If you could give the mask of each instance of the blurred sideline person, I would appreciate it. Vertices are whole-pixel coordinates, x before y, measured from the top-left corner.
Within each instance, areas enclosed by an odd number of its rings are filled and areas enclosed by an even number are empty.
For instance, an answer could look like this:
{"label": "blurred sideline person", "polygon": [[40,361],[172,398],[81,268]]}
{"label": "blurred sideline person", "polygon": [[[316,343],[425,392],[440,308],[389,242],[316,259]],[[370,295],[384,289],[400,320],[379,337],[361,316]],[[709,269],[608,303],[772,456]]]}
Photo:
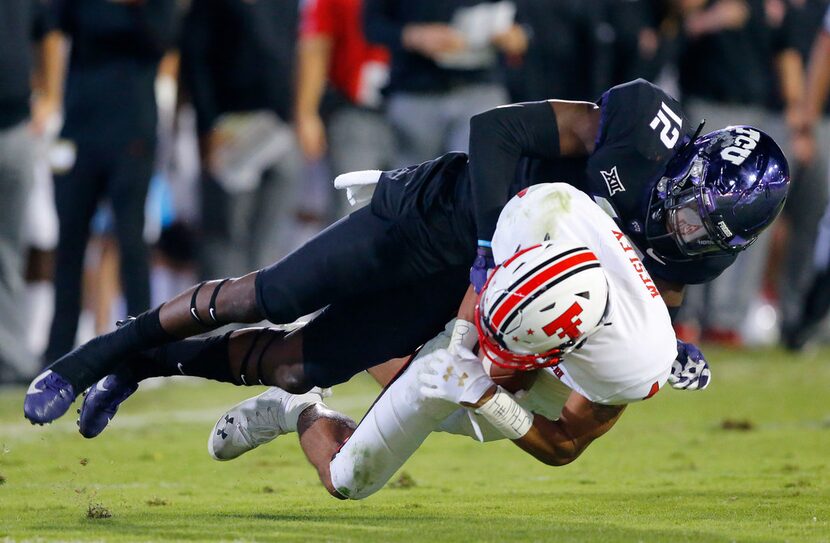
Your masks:
{"label": "blurred sideline person", "polygon": [[811,60],[812,46],[822,28],[822,22],[828,6],[827,0],[808,0],[803,2],[786,3],[787,12],[782,24],[792,36],[789,50],[779,58],[777,75],[781,81],[786,80],[785,99],[772,101],[768,108],[768,128],[782,144],[783,149],[793,167],[793,184],[778,229],[769,236],[778,235],[771,249],[781,250],[777,273],[773,272],[770,286],[774,289],[773,301],[777,303],[779,329],[787,328],[797,319],[802,309],[801,299],[808,291],[812,268],[805,264],[805,256],[814,253],[822,216],[828,203],[828,160],[809,154],[810,144],[803,141],[810,138],[826,149],[830,144],[830,122],[826,119],[827,110],[810,121],[805,118],[806,74],[805,65]]}
{"label": "blurred sideline person", "polygon": [[395,0],[364,0],[365,31],[369,41],[388,47],[392,57],[387,110],[388,119],[397,133],[399,156],[397,166],[416,164],[450,151],[466,151],[468,147],[470,118],[476,113],[507,103],[508,99],[498,66],[498,54],[519,57],[527,51],[528,41],[524,28],[515,23],[517,9],[515,2],[484,0],[422,0],[418,2]]}
{"label": "blurred sideline person", "polygon": [[[293,392],[334,385],[369,367],[409,354],[440,331],[465,295],[480,291],[493,264],[491,242],[498,215],[509,197],[550,176],[533,168],[543,156],[552,169],[558,160],[583,161],[584,171],[568,182],[599,202],[632,241],[650,275],[648,287],[673,311],[682,299],[684,285],[716,278],[774,220],[784,203],[789,183],[787,162],[771,138],[751,127],[735,127],[698,137],[687,128],[676,102],[655,86],[640,80],[609,89],[598,104],[553,100],[502,107],[477,115],[471,123],[472,156],[454,152],[416,166],[386,172],[368,171],[346,174],[349,186],[371,188],[371,205],[352,213],[279,262],[242,277],[205,282],[68,354],[33,381],[25,402],[25,415],[33,422],[48,422],[64,414],[79,392],[134,359],[141,373],[123,373],[105,388],[113,392],[100,400],[117,403],[147,375],[189,374],[245,385],[271,384]],[[319,309],[325,309],[300,330],[291,334],[268,328],[251,329],[203,339],[176,340],[214,330],[226,324],[259,322],[288,323]],[[567,212],[567,201],[550,213]]]}
{"label": "blurred sideline person", "polygon": [[297,2],[281,0],[193,0],[183,23],[181,46],[181,64],[183,89],[195,108],[201,155],[201,275],[208,278],[238,275],[263,266],[286,254],[289,245],[290,225],[300,181],[295,137],[288,123],[291,117],[298,13]]}
{"label": "blurred sideline person", "polygon": [[[795,34],[800,31],[795,11],[783,0],[692,0],[684,3],[685,13],[684,27],[687,43],[679,64],[680,82],[685,107],[692,118],[707,120],[706,129],[717,129],[730,125],[749,124],[766,130],[788,152],[790,139],[799,128],[803,82],[802,60],[796,47]],[[741,255],[736,264],[720,278],[708,284],[690,289],[680,320],[686,326],[681,336],[690,341],[698,340],[696,330],[699,324],[702,339],[738,347],[744,342],[740,332],[752,302],[759,293],[770,241],[767,235],[756,246]],[[811,214],[804,208],[802,218],[795,219],[800,231],[794,232],[790,250],[797,264],[799,255],[810,250],[820,212],[812,212],[812,229],[809,224]],[[821,208],[826,197],[825,183],[816,181],[814,198]],[[798,266],[785,268],[786,278],[782,281],[797,284]],[[784,126],[782,115],[789,125]]]}
{"label": "blurred sideline person", "polygon": [[584,0],[577,2],[569,0],[521,0],[518,8],[532,38],[532,44],[523,56],[510,57],[506,65],[507,83],[512,101],[518,102],[538,100],[553,96],[568,100],[592,100],[608,88],[612,69],[612,58],[609,32],[602,32],[604,22],[605,0]]}
{"label": "blurred sideline person", "polygon": [[[823,25],[814,42],[810,60],[805,92],[803,133],[806,157],[817,162],[827,163],[828,140],[824,136],[826,132],[826,113],[827,99],[830,94],[830,8],[828,8],[823,21]],[[815,334],[830,309],[830,206],[824,213],[815,250],[813,271],[809,287],[803,297],[799,298],[801,311],[797,318],[791,323],[785,323],[783,330],[783,343],[789,350],[801,350]]]}
{"label": "blurred sideline person", "polygon": [[[23,310],[24,282],[23,274],[26,261],[26,248],[24,227],[26,210],[35,173],[35,137],[44,133],[49,120],[59,111],[61,102],[60,41],[53,29],[48,3],[37,0],[4,0],[0,5],[0,382],[25,380],[28,374],[38,371],[36,358],[27,345],[27,312]],[[39,91],[33,99],[31,83],[36,69]]]}
{"label": "blurred sideline person", "polygon": [[[295,126],[300,147],[307,162],[314,162],[326,156],[333,176],[363,169],[389,169],[394,166],[396,149],[394,136],[382,110],[383,100],[381,91],[388,81],[389,69],[389,55],[385,48],[367,43],[362,30],[362,0],[311,0],[301,4],[300,36],[298,44],[297,85],[295,104]],[[337,197],[337,219],[347,213],[344,199]]]}
{"label": "blurred sideline person", "polygon": [[111,204],[120,259],[121,281],[129,313],[145,310],[150,305],[149,252],[143,238],[146,196],[154,166],[156,142],[156,121],[155,82],[160,59],[174,41],[175,21],[175,0],[56,0],[55,6],[58,28],[72,42],[66,80],[63,129],[53,151],[53,170],[55,174],[55,199],[59,222],[59,240],[56,257],[55,308],[45,359],[52,362],[72,348],[75,341],[80,311],[82,270],[90,231],[90,222],[100,201],[106,197]]}

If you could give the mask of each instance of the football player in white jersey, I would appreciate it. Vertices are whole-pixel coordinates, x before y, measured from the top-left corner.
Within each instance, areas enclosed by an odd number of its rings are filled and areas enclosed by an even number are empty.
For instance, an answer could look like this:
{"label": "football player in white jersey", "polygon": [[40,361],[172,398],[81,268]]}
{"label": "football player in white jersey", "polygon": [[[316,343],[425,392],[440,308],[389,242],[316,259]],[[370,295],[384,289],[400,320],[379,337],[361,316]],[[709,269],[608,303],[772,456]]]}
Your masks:
{"label": "football player in white jersey", "polygon": [[[298,430],[302,447],[329,492],[339,498],[361,499],[378,491],[432,431],[447,431],[486,440],[507,438],[547,465],[564,465],[574,460],[594,440],[613,427],[627,404],[652,397],[668,380],[678,351],[668,311],[639,257],[616,225],[588,196],[566,184],[556,183],[531,186],[514,197],[502,211],[492,244],[498,266],[478,300],[467,298],[458,318],[424,348],[385,389],[359,425],[325,407],[319,394],[293,395],[274,388],[229,410],[214,427],[207,445],[213,458],[230,460],[283,433]],[[485,367],[492,364],[516,371],[535,371],[536,379],[520,400],[494,383]],[[479,355],[472,354],[476,344],[481,346]]]}

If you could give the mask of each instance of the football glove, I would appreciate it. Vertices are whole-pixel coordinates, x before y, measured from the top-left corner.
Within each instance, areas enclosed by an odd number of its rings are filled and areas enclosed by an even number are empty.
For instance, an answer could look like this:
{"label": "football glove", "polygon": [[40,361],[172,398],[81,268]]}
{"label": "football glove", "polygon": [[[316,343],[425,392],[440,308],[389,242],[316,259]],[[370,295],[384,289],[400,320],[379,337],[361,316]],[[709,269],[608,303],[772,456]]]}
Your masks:
{"label": "football glove", "polygon": [[483,288],[488,278],[489,273],[495,266],[494,258],[490,246],[479,245],[477,251],[477,255],[470,270],[470,281],[474,288],[476,293],[479,294]]}
{"label": "football glove", "polygon": [[485,372],[481,362],[471,351],[459,345],[454,354],[444,348],[424,357],[421,361],[422,365],[418,376],[420,384],[420,391],[423,397],[441,399],[460,405],[472,405],[477,403],[494,384],[490,377]]}
{"label": "football glove", "polygon": [[668,380],[673,388],[683,390],[703,390],[711,383],[711,374],[708,363],[699,348],[693,344],[684,342],[678,339],[677,342],[677,356],[673,364]]}
{"label": "football glove", "polygon": [[474,324],[461,318],[457,318],[454,323],[451,338],[447,350],[454,354],[456,353],[458,348],[462,347],[468,350],[472,350],[478,343],[478,334]]}

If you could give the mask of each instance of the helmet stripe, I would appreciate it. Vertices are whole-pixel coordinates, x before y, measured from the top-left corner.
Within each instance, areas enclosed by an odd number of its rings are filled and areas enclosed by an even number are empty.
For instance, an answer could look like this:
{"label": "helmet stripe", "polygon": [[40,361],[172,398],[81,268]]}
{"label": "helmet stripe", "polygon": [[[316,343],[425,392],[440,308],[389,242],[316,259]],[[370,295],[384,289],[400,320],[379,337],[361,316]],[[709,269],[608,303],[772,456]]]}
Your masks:
{"label": "helmet stripe", "polygon": [[[492,314],[503,300],[512,293],[525,281],[539,271],[568,256],[583,251],[588,251],[588,247],[577,247],[557,254],[549,259],[545,260],[529,270],[501,293],[497,299],[490,305],[490,314]],[[518,256],[524,253],[541,246],[542,245],[536,245],[523,250],[519,251],[506,261],[499,267],[507,267]]]}
{"label": "helmet stripe", "polygon": [[499,328],[506,317],[523,299],[535,290],[557,276],[566,273],[576,267],[586,263],[598,262],[597,256],[586,248],[583,252],[579,252],[561,260],[541,270],[530,277],[518,287],[519,280],[507,290],[509,294],[501,305],[494,311],[491,321],[495,328]]}
{"label": "helmet stripe", "polygon": [[510,314],[505,320],[501,327],[503,331],[507,329],[514,318],[520,314],[522,310],[535,300],[539,296],[552,287],[572,276],[585,270],[600,267],[599,262],[592,262],[580,267],[571,269],[571,270],[556,278],[539,289],[531,295],[523,299],[521,303]]}

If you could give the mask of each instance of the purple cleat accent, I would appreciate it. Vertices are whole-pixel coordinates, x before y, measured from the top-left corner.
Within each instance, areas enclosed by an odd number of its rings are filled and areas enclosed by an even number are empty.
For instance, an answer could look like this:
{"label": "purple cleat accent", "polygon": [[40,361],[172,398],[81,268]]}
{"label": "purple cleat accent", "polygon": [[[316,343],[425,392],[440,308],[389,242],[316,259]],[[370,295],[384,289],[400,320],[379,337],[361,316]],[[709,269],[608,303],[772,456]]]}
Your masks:
{"label": "purple cleat accent", "polygon": [[76,396],[72,385],[58,374],[49,369],[36,377],[29,386],[24,402],[24,416],[34,424],[43,424],[50,423],[64,414],[75,400]]}
{"label": "purple cleat accent", "polygon": [[115,415],[120,405],[137,390],[138,385],[135,381],[120,374],[112,374],[103,378],[88,390],[83,402],[78,423],[80,433],[86,438],[93,438],[97,436],[104,430]]}

